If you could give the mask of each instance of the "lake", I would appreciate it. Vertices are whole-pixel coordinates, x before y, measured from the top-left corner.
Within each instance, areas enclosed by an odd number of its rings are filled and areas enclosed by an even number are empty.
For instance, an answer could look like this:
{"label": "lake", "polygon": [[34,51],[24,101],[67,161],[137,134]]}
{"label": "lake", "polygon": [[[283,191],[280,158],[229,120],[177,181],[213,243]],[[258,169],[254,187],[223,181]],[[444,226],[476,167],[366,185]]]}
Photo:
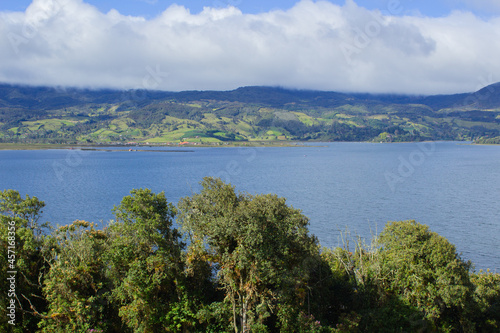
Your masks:
{"label": "lake", "polygon": [[341,246],[341,232],[349,231],[352,237],[358,235],[368,240],[382,230],[387,221],[414,219],[426,225],[455,244],[463,258],[472,260],[477,270],[489,268],[500,273],[500,146],[483,146],[452,142],[377,144],[367,143],[331,143],[313,144],[303,147],[237,148],[187,148],[191,152],[183,152],[175,148],[139,148],[154,150],[167,150],[171,152],[139,151],[102,151],[64,150],[0,151],[0,189],[16,189],[23,195],[36,196],[46,203],[42,220],[61,225],[80,219],[106,224],[113,217],[112,208],[134,188],[150,188],[156,192],[165,191],[169,201],[176,204],[180,198],[200,190],[199,181],[206,176],[216,176],[235,185],[237,190],[250,193],[274,193],[287,198],[288,203],[302,210],[310,219],[310,231],[317,236],[323,246]]}

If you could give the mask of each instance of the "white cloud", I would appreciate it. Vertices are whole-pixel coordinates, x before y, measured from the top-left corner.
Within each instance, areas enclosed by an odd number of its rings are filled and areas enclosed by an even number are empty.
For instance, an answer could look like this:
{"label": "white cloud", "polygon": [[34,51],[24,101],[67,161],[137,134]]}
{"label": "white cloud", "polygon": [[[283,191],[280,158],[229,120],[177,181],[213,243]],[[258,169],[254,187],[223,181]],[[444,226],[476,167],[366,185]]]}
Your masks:
{"label": "white cloud", "polygon": [[202,89],[231,89],[246,85],[277,85],[299,88],[345,91],[420,93],[446,93],[472,90],[491,81],[500,81],[500,46],[496,42],[500,36],[500,19],[483,20],[467,12],[456,12],[445,18],[428,18],[420,16],[383,16],[380,12],[367,10],[348,0],[344,7],[324,1],[303,0],[287,11],[278,10],[255,15],[243,14],[236,8],[205,8],[200,14],[192,14],[182,6],[172,5],[156,18],[149,20],[139,17],[124,16],[114,10],[104,14],[81,0],[35,0],[25,13],[0,13],[0,81],[41,85],[126,88],[145,88],[171,90]]}

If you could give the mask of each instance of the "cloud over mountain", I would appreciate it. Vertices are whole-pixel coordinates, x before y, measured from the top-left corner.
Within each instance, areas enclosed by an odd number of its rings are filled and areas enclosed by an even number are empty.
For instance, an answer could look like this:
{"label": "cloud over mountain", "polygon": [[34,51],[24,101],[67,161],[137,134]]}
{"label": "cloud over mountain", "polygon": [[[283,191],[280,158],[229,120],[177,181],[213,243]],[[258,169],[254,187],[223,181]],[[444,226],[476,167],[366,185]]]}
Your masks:
{"label": "cloud over mountain", "polygon": [[230,89],[247,85],[280,85],[285,87],[345,91],[420,93],[445,93],[475,90],[500,79],[500,45],[494,42],[500,38],[500,18],[483,19],[466,12],[455,12],[444,18],[431,18],[419,16],[400,16],[404,9],[400,2],[392,2],[385,11],[369,11],[350,0],[342,7],[325,1],[302,0],[288,11],[277,10],[259,14],[244,14],[236,8],[205,8],[200,14],[191,14],[184,6],[172,5],[154,19],[125,16],[114,10],[104,14],[82,0],[35,0],[25,12],[0,12],[0,82],[89,87],[136,88],[171,90],[206,89]]}

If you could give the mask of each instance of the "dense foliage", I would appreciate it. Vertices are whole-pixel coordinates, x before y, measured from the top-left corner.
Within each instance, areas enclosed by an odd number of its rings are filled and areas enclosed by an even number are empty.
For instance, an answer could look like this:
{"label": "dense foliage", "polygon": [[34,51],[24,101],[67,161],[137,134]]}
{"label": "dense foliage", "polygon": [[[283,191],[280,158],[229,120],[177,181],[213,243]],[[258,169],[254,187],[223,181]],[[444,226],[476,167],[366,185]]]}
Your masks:
{"label": "dense foliage", "polygon": [[220,144],[226,141],[276,141],[297,140],[394,142],[432,140],[473,140],[484,137],[490,138],[500,136],[500,101],[498,91],[499,85],[492,85],[477,93],[433,96],[410,96],[347,94],[331,92],[290,90],[270,87],[245,87],[230,91],[193,91],[181,92],[89,90],[40,88],[0,85],[0,142],[21,143],[118,143],[137,142],[162,143],[188,141],[193,143]]}
{"label": "dense foliage", "polygon": [[475,141],[478,144],[500,144],[500,136],[495,137],[490,138],[482,137]]}
{"label": "dense foliage", "polygon": [[[168,202],[163,192],[156,194],[147,189],[132,190],[113,211],[117,219],[101,230],[92,223],[78,220],[69,225],[49,229],[39,221],[44,203],[35,197],[21,197],[18,192],[11,190],[0,191],[0,260],[2,264],[0,298],[0,331],[6,332],[378,332],[498,332],[500,328],[500,274],[488,272],[473,272],[470,264],[459,257],[454,246],[426,226],[413,221],[389,222],[370,246],[344,236],[344,247],[321,249],[316,238],[308,233],[308,220],[300,211],[286,204],[286,200],[275,195],[253,195],[237,192],[234,187],[215,178],[204,178],[200,192],[181,199],[177,207]],[[15,265],[15,296],[9,293],[9,265]],[[15,305],[15,326],[10,321],[8,306],[12,299]],[[15,243],[15,260],[11,262],[8,249]],[[15,236],[8,235],[15,224]],[[175,216],[180,230],[174,226]]]}

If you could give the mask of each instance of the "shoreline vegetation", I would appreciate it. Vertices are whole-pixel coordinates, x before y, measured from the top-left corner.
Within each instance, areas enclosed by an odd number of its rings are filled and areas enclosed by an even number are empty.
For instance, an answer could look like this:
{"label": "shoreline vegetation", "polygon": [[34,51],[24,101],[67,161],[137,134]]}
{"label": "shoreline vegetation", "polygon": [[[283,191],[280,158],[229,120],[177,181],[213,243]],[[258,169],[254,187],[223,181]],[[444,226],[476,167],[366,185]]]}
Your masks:
{"label": "shoreline vegetation", "polygon": [[[243,147],[310,147],[302,142],[267,142],[263,143],[255,142],[250,143],[234,142],[226,142],[220,145],[208,144],[189,143],[181,145],[177,143],[163,144],[143,144],[135,143],[131,144],[123,143],[112,143],[90,144],[53,144],[35,143],[31,144],[21,143],[0,143],[0,150],[34,150],[57,149],[71,149],[94,150],[98,150],[115,147],[120,148],[131,148],[132,151],[155,151],[153,150],[143,150],[139,148],[151,147],[158,148],[191,148],[195,147],[204,148]],[[125,151],[122,149],[116,149],[116,151]]]}
{"label": "shoreline vegetation", "polygon": [[10,333],[13,321],[19,331],[46,333],[81,332],[139,333],[146,332],[250,332],[322,333],[359,332],[498,332],[500,328],[500,274],[488,271],[475,271],[472,263],[461,258],[453,244],[424,225],[411,220],[388,222],[382,231],[373,238],[370,245],[346,232],[341,234],[342,246],[325,249],[308,229],[309,220],[300,210],[288,205],[286,199],[273,194],[251,194],[239,192],[231,185],[216,178],[206,177],[201,182],[201,192],[181,198],[177,205],[168,202],[164,192],[154,193],[148,189],[134,189],[112,210],[116,218],[100,230],[95,224],[80,220],[64,226],[54,226],[40,221],[44,202],[28,195],[23,199],[16,190],[0,190],[0,264],[10,269],[0,271],[0,331]]}
{"label": "shoreline vegetation", "polygon": [[477,140],[474,142],[475,144],[486,145],[500,145],[500,136],[496,136],[498,137],[488,138],[481,138]]}
{"label": "shoreline vegetation", "polygon": [[[60,149],[76,149],[98,151],[124,151],[127,147],[131,151],[141,151],[145,152],[158,151],[169,152],[173,151],[180,152],[183,150],[148,150],[140,148],[191,148],[195,147],[199,148],[250,147],[255,147],[259,148],[268,147],[318,147],[318,145],[308,145],[308,143],[313,143],[320,144],[325,142],[278,142],[254,142],[250,143],[234,142],[226,142],[220,145],[208,144],[188,143],[181,145],[177,143],[165,144],[139,144],[113,143],[91,144],[53,144],[35,143],[31,144],[21,143],[0,143],[0,150],[37,150]],[[492,140],[479,140],[469,143],[463,142],[463,144],[478,145],[500,145],[500,141],[497,137]],[[392,143],[433,142],[429,141],[386,142],[360,141],[334,141],[337,142],[362,143]],[[124,149],[109,149],[115,147]],[[187,150],[190,152],[193,150]]]}

